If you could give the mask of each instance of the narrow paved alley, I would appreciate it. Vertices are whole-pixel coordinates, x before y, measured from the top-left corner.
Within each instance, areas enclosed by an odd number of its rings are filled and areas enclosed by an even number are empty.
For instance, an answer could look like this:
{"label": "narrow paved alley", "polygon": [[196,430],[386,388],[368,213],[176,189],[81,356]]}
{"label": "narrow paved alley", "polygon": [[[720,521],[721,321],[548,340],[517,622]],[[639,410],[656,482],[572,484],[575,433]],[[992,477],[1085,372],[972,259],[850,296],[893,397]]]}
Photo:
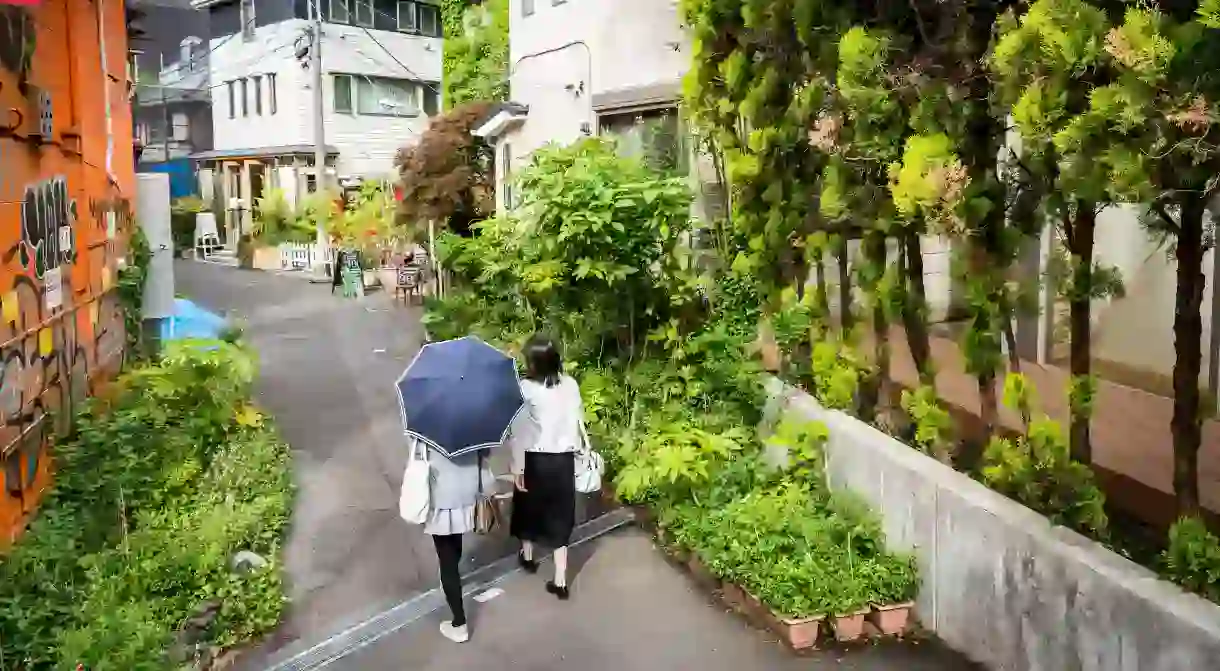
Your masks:
{"label": "narrow paved alley", "polygon": [[649,538],[636,529],[626,529],[574,548],[576,572],[570,602],[559,602],[542,588],[552,567],[545,563],[535,576],[517,572],[496,585],[504,592],[482,604],[470,600],[471,641],[461,646],[448,642],[436,631],[444,611],[436,612],[325,667],[343,671],[451,671],[461,669],[504,669],[610,671],[626,669],[680,671],[738,671],[743,669],[869,671],[963,671],[976,668],[933,641],[894,642],[792,655],[768,634],[751,629],[744,621],[714,605],[680,572],[669,565],[653,547]]}
{"label": "narrow paved alley", "polygon": [[[286,559],[292,602],[288,621],[256,656],[270,655],[281,648],[314,642],[435,586],[437,578],[433,547],[418,528],[403,524],[396,511],[403,466],[400,416],[393,384],[423,341],[418,308],[395,307],[388,296],[374,293],[361,302],[331,295],[329,285],[311,284],[302,278],[185,261],[176,264],[178,293],[243,325],[260,358],[259,397],[293,449],[299,491]],[[465,557],[470,569],[507,552],[503,539],[476,547]]]}

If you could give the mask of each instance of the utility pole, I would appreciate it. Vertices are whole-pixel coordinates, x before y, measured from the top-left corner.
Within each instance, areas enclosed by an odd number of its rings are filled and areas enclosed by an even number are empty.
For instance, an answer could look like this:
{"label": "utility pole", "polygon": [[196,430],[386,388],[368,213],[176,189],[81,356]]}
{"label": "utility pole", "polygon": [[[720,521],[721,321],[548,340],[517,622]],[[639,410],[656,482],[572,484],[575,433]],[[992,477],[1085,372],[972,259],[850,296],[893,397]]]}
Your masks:
{"label": "utility pole", "polygon": [[168,164],[170,160],[170,147],[171,117],[167,100],[166,87],[162,85],[161,74],[165,70],[164,61],[164,54],[159,54],[160,65],[160,69],[158,73],[158,87],[160,91],[163,132],[163,141],[164,161],[168,170]]}
{"label": "utility pole", "polygon": [[164,130],[163,146],[164,156],[164,160],[168,166],[170,159],[170,135],[172,131],[171,115],[169,110],[166,91],[166,87],[162,86],[160,88],[161,95],[162,119]]}
{"label": "utility pole", "polygon": [[[312,0],[313,10],[313,31],[310,49],[310,66],[315,97],[314,102],[315,178],[315,188],[318,193],[326,192],[327,180],[326,162],[327,154],[325,140],[324,115],[325,103],[322,52],[322,23],[321,0]],[[326,230],[325,218],[320,216],[316,219],[316,230],[318,253],[324,255],[329,242]],[[325,255],[315,267],[320,270],[319,275],[324,275],[325,263]]]}

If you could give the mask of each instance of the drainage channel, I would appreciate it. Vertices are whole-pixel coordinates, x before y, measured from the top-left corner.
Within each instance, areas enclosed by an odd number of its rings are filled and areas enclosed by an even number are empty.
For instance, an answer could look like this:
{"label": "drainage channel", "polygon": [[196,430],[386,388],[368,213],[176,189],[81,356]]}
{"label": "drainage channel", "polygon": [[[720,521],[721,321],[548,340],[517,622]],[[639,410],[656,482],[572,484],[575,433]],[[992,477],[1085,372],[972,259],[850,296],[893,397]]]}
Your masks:
{"label": "drainage channel", "polygon": [[[270,665],[265,671],[310,671],[323,668],[409,625],[445,605],[443,594],[438,587],[418,595],[316,644],[298,652],[289,651],[283,654],[281,660]],[[468,596],[496,586],[520,570],[515,557],[511,555],[474,570],[463,576],[464,594]],[[628,524],[634,519],[629,509],[619,508],[583,524],[574,530],[571,546],[576,546],[602,536]]]}

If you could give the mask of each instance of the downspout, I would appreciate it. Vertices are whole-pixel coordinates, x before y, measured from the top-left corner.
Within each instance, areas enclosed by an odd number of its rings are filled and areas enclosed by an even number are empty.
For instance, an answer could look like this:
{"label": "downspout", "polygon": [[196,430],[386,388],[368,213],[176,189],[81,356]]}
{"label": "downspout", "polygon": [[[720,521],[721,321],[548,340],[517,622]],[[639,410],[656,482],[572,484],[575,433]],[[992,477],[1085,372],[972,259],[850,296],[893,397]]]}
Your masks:
{"label": "downspout", "polygon": [[114,141],[110,92],[111,86],[111,76],[108,64],[106,40],[106,26],[104,8],[105,0],[98,0],[97,5],[97,15],[99,35],[100,62],[102,73],[106,137],[105,170],[110,181],[117,186],[119,183],[113,171],[113,163]]}
{"label": "downspout", "polygon": [[[1207,400],[1211,407],[1212,413],[1220,411],[1220,361],[1220,299],[1220,294],[1217,290],[1216,283],[1220,278],[1220,248],[1213,242],[1211,250],[1212,255],[1211,294],[1209,298],[1210,306],[1210,331],[1208,353],[1208,396]],[[1217,215],[1212,211],[1212,217]]]}

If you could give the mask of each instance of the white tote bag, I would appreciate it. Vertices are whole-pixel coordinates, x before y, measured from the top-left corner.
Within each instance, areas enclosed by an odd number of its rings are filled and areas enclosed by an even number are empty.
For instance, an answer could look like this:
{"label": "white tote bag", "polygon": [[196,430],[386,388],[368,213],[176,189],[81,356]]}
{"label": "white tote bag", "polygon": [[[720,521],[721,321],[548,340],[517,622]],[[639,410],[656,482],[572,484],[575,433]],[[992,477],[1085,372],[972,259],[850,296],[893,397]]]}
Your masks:
{"label": "white tote bag", "polygon": [[399,506],[401,516],[407,523],[423,525],[427,522],[431,508],[429,464],[427,458],[427,446],[416,439],[413,443],[403,477]]}
{"label": "white tote bag", "polygon": [[600,454],[593,450],[582,419],[580,426],[580,431],[584,445],[582,449],[577,452],[575,460],[575,488],[577,492],[588,494],[596,492],[601,489],[602,476],[604,472],[604,461]]}

